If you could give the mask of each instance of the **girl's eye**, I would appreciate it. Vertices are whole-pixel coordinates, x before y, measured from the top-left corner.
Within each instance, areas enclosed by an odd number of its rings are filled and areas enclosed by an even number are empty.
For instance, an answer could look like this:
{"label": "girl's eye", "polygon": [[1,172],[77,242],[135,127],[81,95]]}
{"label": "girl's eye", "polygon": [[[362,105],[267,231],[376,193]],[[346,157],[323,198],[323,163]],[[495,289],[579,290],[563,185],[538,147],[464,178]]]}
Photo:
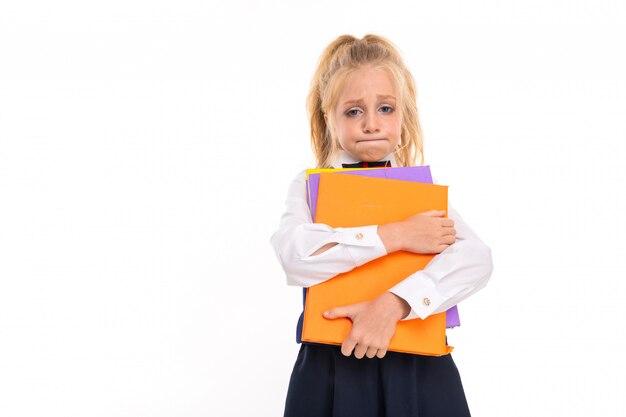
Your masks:
{"label": "girl's eye", "polygon": [[348,110],[346,113],[346,115],[351,116],[356,116],[360,114],[361,112],[361,110],[356,108],[355,108]]}
{"label": "girl's eye", "polygon": [[385,105],[379,108],[380,111],[384,113],[389,113],[393,112],[394,109],[391,106]]}

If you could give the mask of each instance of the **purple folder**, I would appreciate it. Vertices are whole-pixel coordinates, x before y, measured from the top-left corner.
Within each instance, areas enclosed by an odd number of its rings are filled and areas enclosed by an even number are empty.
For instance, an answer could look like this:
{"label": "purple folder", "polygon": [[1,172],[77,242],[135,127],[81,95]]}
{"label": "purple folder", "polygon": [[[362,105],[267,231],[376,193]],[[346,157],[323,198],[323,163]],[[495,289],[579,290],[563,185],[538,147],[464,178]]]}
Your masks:
{"label": "purple folder", "polygon": [[[418,166],[414,167],[401,167],[340,171],[335,174],[345,174],[399,180],[427,183],[432,184],[432,178],[429,166]],[[307,186],[307,191],[312,218],[315,219],[318,191],[319,189],[320,173],[313,173],[308,175]],[[457,306],[454,306],[446,311],[446,327],[449,328],[460,326],[460,321]]]}

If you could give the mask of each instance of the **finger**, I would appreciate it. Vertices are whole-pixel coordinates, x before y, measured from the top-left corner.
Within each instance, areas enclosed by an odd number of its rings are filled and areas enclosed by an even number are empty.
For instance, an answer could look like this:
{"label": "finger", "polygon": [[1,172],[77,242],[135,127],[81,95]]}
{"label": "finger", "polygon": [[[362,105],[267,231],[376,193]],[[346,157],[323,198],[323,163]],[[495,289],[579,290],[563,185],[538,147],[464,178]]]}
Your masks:
{"label": "finger", "polygon": [[351,306],[345,306],[341,307],[336,307],[327,311],[323,312],[323,316],[328,319],[334,319],[343,317],[352,318],[352,311],[353,313]]}
{"label": "finger", "polygon": [[366,356],[371,359],[372,358],[376,357],[378,349],[370,346],[367,350],[366,352]]}
{"label": "finger", "polygon": [[441,221],[442,226],[445,227],[454,227],[454,220],[447,218],[443,218]]}
{"label": "finger", "polygon": [[419,214],[426,216],[437,217],[441,217],[445,215],[445,211],[439,210],[430,210]]}
{"label": "finger", "polygon": [[346,338],[342,344],[341,351],[341,352],[344,356],[349,357],[354,349],[356,345],[356,341],[355,341],[349,337],[347,338]]}
{"label": "finger", "polygon": [[386,355],[387,349],[378,349],[376,354],[376,358],[377,357],[381,359]]}
{"label": "finger", "polygon": [[455,243],[456,242],[456,238],[455,235],[448,235],[442,237],[442,242],[440,242],[447,245],[451,245]]}
{"label": "finger", "polygon": [[452,227],[445,227],[443,228],[442,229],[442,233],[444,236],[451,235],[456,235],[456,229],[455,229]]}
{"label": "finger", "polygon": [[368,346],[363,344],[357,344],[354,350],[354,354],[357,359],[362,359],[367,351],[368,350]]}
{"label": "finger", "polygon": [[446,250],[446,249],[451,246],[448,244],[441,244],[437,246],[437,252],[435,253],[440,253]]}

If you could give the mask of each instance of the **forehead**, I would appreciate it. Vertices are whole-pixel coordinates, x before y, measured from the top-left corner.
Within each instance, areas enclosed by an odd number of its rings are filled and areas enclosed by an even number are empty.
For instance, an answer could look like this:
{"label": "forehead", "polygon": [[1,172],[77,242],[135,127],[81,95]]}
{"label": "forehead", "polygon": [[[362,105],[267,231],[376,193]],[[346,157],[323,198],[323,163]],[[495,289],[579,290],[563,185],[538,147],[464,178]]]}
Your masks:
{"label": "forehead", "polygon": [[343,102],[347,100],[352,100],[363,99],[377,95],[396,96],[395,82],[387,70],[380,68],[372,67],[368,66],[359,68],[347,75],[340,90],[339,97],[339,103]]}

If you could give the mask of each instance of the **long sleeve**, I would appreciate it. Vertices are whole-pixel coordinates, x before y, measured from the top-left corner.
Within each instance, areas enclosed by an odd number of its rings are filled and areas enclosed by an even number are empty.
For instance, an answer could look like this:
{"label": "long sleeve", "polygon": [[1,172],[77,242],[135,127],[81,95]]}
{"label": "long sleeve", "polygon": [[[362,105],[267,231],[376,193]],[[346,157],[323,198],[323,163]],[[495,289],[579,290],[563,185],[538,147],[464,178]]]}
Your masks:
{"label": "long sleeve", "polygon": [[[387,254],[383,244],[377,232],[377,225],[351,228],[335,228],[322,224],[312,223],[310,211],[307,202],[305,172],[301,172],[291,184],[286,202],[286,210],[281,219],[279,228],[271,238],[271,243],[286,274],[288,285],[309,287]],[[492,264],[490,249],[476,235],[453,208],[449,207],[449,217],[455,220],[456,242],[433,259],[424,269],[413,274],[389,290],[407,301],[412,309],[405,319],[422,318],[447,310],[484,287],[491,276]],[[316,256],[311,255],[318,249],[331,241],[338,244]]]}
{"label": "long sleeve", "polygon": [[454,220],[456,232],[456,242],[434,257],[424,269],[413,274],[389,290],[408,302],[412,310],[405,320],[419,317],[423,319],[432,314],[443,312],[480,290],[486,285],[491,275],[493,267],[490,249],[476,235],[453,208],[449,206],[448,217]]}
{"label": "long sleeve", "polygon": [[[286,274],[288,285],[307,287],[320,283],[340,273],[346,272],[386,254],[385,248],[378,234],[376,225],[347,228],[332,228],[327,225],[312,222],[310,210],[307,203],[305,171],[303,171],[291,182],[286,202],[286,210],[281,218],[278,230],[273,235],[270,240],[278,259]],[[316,250],[329,243],[338,243],[335,246],[317,255],[312,255]]]}

